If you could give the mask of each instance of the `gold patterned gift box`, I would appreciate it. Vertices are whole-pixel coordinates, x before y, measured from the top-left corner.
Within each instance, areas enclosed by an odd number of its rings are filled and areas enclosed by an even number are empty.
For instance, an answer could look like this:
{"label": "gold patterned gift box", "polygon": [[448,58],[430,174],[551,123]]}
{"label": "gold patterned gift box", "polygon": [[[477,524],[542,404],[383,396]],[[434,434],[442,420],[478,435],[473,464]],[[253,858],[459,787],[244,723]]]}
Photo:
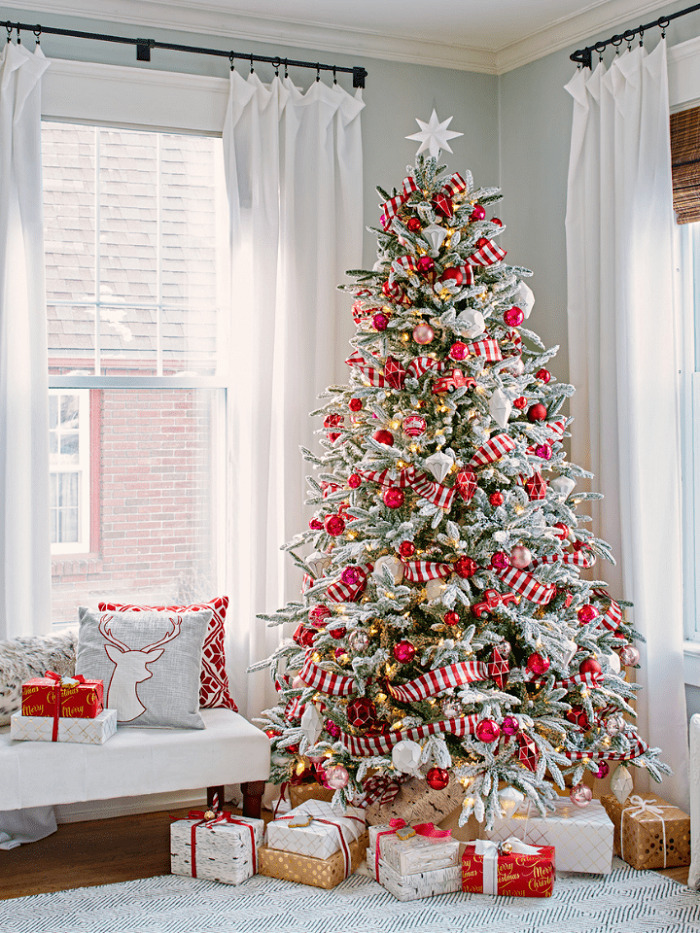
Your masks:
{"label": "gold patterned gift box", "polygon": [[[258,852],[258,874],[327,889],[335,887],[346,878],[346,868],[343,853],[339,850],[328,858],[322,859],[263,846]],[[356,870],[365,858],[368,842],[368,837],[366,832],[349,844],[350,866],[350,873]]]}
{"label": "gold patterned gift box", "polygon": [[295,808],[309,800],[319,800],[328,802],[332,801],[335,791],[334,789],[325,787],[315,782],[289,786],[289,793],[291,808]]}
{"label": "gold patterned gift box", "polygon": [[105,709],[94,718],[89,719],[79,718],[61,717],[54,721],[54,717],[32,716],[25,716],[20,713],[13,714],[11,718],[11,736],[12,740],[42,741],[49,742],[53,741],[97,745],[102,745],[117,732],[117,711],[113,709]]}
{"label": "gold patterned gift box", "polygon": [[631,795],[621,804],[614,795],[603,795],[601,801],[614,825],[614,852],[635,869],[660,869],[690,865],[690,818],[685,812],[656,795],[645,793]]}

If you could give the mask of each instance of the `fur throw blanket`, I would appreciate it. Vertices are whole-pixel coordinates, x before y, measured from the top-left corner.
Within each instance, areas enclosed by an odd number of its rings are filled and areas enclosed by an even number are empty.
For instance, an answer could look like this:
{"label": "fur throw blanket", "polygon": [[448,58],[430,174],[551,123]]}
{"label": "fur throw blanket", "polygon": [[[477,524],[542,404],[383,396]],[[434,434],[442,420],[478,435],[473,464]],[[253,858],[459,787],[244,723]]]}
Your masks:
{"label": "fur throw blanket", "polygon": [[75,672],[76,658],[77,632],[68,632],[63,634],[50,636],[25,636],[6,641],[0,642],[0,727],[9,724],[11,715],[21,708],[21,685],[31,678],[43,676],[46,670],[53,670],[64,676],[72,676]]}

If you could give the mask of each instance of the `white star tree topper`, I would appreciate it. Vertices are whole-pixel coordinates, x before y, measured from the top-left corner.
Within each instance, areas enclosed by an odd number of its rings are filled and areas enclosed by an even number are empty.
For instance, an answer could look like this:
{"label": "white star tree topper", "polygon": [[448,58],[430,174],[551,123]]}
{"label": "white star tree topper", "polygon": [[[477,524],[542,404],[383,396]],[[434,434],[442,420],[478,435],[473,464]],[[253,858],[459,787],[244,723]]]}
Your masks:
{"label": "white star tree topper", "polygon": [[421,142],[417,155],[428,149],[430,156],[437,158],[441,150],[451,153],[453,152],[447,141],[465,134],[447,129],[454,116],[449,117],[441,123],[434,108],[428,123],[415,118],[421,129],[421,131],[405,138]]}

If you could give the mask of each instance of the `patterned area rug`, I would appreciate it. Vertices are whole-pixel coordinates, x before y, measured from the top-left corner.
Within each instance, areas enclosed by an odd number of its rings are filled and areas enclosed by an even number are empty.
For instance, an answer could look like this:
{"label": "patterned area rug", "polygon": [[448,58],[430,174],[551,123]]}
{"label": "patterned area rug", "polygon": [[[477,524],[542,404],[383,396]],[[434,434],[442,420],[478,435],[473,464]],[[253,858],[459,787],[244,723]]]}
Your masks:
{"label": "patterned area rug", "polygon": [[0,902],[0,933],[464,933],[652,933],[687,933],[700,930],[700,894],[654,872],[637,872],[616,859],[610,876],[560,875],[551,899],[500,898],[481,895],[449,894],[412,902],[399,902],[370,878],[357,874],[330,892],[257,875],[239,887],[175,876],[165,876],[125,883],[46,894]]}

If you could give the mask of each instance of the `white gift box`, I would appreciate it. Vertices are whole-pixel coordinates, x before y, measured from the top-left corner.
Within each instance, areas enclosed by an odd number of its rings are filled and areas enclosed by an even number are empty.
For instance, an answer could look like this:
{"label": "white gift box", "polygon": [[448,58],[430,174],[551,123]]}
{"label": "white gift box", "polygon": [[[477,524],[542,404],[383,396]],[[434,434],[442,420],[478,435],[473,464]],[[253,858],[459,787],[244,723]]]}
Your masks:
{"label": "white gift box", "polygon": [[[58,724],[57,741],[83,744],[102,745],[117,732],[117,709],[105,709],[92,719],[59,717]],[[54,727],[54,717],[25,716],[18,712],[11,716],[11,740],[43,741],[51,743]]]}
{"label": "white gift box", "polygon": [[373,850],[368,850],[367,859],[367,866],[372,876],[387,890],[396,898],[401,901],[414,900],[446,893],[453,893],[461,891],[461,865],[406,875],[402,875],[382,860],[375,864],[375,855]]}
{"label": "white gift box", "polygon": [[400,875],[408,875],[452,867],[459,865],[459,842],[451,838],[434,838],[417,834],[401,839],[389,825],[380,824],[369,827],[370,850],[374,851],[378,844],[380,859]]}
{"label": "white gift box", "polygon": [[612,864],[614,827],[601,803],[595,799],[584,808],[575,807],[567,798],[559,798],[555,803],[555,810],[542,818],[534,806],[525,804],[511,814],[496,820],[493,829],[484,831],[485,838],[496,841],[504,841],[511,835],[527,843],[537,846],[555,846],[557,871],[606,874],[611,871]]}
{"label": "white gift box", "polygon": [[[236,822],[221,822],[196,825],[202,821],[195,819],[178,820],[171,824],[171,873],[217,881],[234,885],[242,883],[257,872],[256,854],[264,839],[265,825],[264,820],[235,816]],[[192,829],[195,825],[195,860],[194,872],[192,861]]]}
{"label": "white gift box", "polygon": [[[267,825],[267,846],[273,848],[321,859],[329,858],[341,847],[340,832],[348,844],[359,838],[366,829],[364,811],[350,806],[345,812],[334,809],[330,802],[310,799]],[[307,818],[312,818],[308,826],[293,827],[288,824]]]}

